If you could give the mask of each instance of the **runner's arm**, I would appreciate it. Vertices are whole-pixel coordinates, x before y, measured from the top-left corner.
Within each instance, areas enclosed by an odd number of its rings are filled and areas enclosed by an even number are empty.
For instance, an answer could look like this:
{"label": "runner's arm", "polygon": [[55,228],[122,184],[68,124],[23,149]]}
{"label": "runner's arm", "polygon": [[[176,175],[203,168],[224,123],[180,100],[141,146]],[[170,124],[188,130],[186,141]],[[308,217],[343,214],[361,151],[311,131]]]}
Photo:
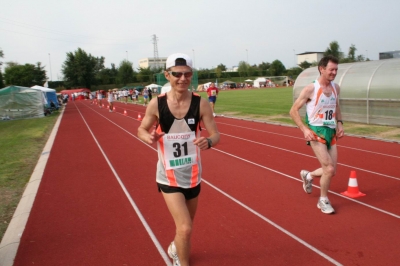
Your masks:
{"label": "runner's arm", "polygon": [[164,133],[158,134],[154,128],[154,125],[157,120],[158,122],[158,103],[157,98],[153,98],[147,106],[145,115],[138,129],[138,137],[143,141],[148,144],[152,144],[154,143],[166,133]]}
{"label": "runner's arm", "polygon": [[[336,89],[337,93],[336,111],[336,120],[342,120],[342,118],[341,111],[339,102],[340,86],[337,84],[335,84]],[[340,138],[344,136],[343,122],[337,122],[337,128],[336,135],[339,139]]]}
{"label": "runner's arm", "polygon": [[315,85],[311,84],[307,86],[301,91],[301,92],[299,96],[294,103],[290,111],[290,115],[293,120],[299,128],[303,133],[306,140],[308,141],[315,140],[314,134],[303,122],[300,115],[299,110],[310,100],[313,95],[314,91],[314,86]]}
{"label": "runner's arm", "polygon": [[[200,118],[203,122],[206,129],[209,134],[208,140],[209,138],[212,142],[212,146],[214,146],[218,143],[220,139],[220,135],[217,128],[213,115],[211,108],[207,100],[201,98],[200,105]],[[194,140],[194,144],[200,146],[198,147],[202,150],[208,149],[208,143],[207,138],[203,137],[200,137]]]}

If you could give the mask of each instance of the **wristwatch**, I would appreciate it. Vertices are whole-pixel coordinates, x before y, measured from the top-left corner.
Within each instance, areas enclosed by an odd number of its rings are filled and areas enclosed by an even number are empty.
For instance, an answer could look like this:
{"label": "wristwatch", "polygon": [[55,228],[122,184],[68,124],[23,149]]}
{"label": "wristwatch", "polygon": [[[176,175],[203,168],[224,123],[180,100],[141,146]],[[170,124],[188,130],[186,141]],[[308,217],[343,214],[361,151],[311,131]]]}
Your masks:
{"label": "wristwatch", "polygon": [[209,150],[212,146],[212,140],[210,138],[206,138],[208,143],[208,148]]}

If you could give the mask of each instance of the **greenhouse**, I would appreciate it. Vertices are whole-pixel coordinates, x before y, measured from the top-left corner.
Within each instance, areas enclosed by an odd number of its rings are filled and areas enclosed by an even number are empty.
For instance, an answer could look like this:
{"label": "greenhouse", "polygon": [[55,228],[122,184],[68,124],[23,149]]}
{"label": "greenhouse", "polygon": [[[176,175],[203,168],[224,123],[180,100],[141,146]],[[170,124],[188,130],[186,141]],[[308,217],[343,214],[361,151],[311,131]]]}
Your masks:
{"label": "greenhouse", "polygon": [[[388,59],[384,60],[339,64],[338,68],[338,72],[334,82],[338,84],[341,88],[340,95],[340,104],[343,120],[368,124],[400,126],[400,59]],[[293,100],[295,101],[304,87],[311,83],[319,77],[319,72],[317,67],[313,67],[303,71],[297,78],[293,88]],[[301,111],[301,115],[305,115],[305,106]]]}

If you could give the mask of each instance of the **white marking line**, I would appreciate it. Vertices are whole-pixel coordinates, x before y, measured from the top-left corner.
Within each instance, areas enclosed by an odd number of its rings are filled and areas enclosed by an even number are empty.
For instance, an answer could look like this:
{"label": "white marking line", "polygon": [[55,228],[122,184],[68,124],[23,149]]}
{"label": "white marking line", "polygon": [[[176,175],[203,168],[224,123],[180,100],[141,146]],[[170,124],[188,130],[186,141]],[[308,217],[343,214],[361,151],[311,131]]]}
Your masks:
{"label": "white marking line", "polygon": [[[305,141],[304,138],[287,135],[263,130],[255,129],[247,127],[239,126],[231,124],[219,122],[216,124],[222,124],[234,127],[236,127],[250,130],[255,131],[282,136],[286,137],[293,138]],[[355,150],[359,151],[364,152],[375,154],[384,156],[396,158],[400,159],[400,156],[398,156],[387,154],[372,151],[356,148],[350,147],[337,144],[338,147],[340,147]]]}
{"label": "white marking line", "polygon": [[[314,247],[283,228],[255,211],[228,194],[224,192],[204,179],[201,180],[216,190],[229,198],[252,213],[259,217],[270,224],[276,228],[294,239],[305,246],[326,259],[336,265],[343,265],[338,262],[324,253],[320,251]],[[102,116],[109,121],[117,126],[122,129],[129,134],[133,136],[141,141],[139,138],[133,135],[129,132],[113,122],[106,117],[99,113]],[[148,146],[155,151],[157,150],[153,148],[153,147],[146,144]],[[104,155],[106,158],[105,154]]]}
{"label": "white marking line", "polygon": [[[226,152],[215,148],[212,149],[227,155],[243,161],[254,165],[259,167],[284,176],[290,178],[299,182],[303,182],[299,179],[291,176],[275,170],[259,164],[253,162],[235,155]],[[347,197],[335,192],[329,190],[329,192],[343,198],[360,204],[370,208],[389,215],[394,217],[400,219],[400,216],[386,211],[370,205],[364,203]],[[313,187],[320,188],[319,186],[313,185]]]}
{"label": "white marking line", "polygon": [[[313,158],[317,159],[315,158],[317,157],[309,155],[301,153],[271,145],[262,143],[239,137],[234,136],[229,134],[221,133],[219,134],[224,135],[234,138],[249,142],[264,146],[265,146],[292,153],[307,157]],[[374,172],[369,170],[353,166],[341,163],[336,163],[339,165],[345,166],[350,168],[366,172],[378,175],[385,177],[391,178],[395,180],[400,181],[400,178],[388,175],[381,173]]]}
{"label": "white marking line", "polygon": [[121,187],[125,194],[135,211],[142,223],[157,249],[167,265],[172,266],[172,264],[168,256],[152,231],[150,227],[141,213],[139,209],[130,195],[128,191],[119,176],[106,155],[101,146],[94,135],[78,107],[76,107],[82,118],[92,136],[103,156],[107,162],[114,175]]}
{"label": "white marking line", "polygon": [[[223,153],[227,155],[235,158],[249,163],[270,171],[286,177],[290,178],[299,182],[303,182],[299,179],[291,176],[275,170],[240,157],[224,151],[214,148],[212,149],[214,150]],[[354,202],[365,206],[378,211],[394,217],[400,219],[400,216],[390,212],[384,210],[373,206],[354,199],[344,196],[339,193],[332,191],[329,190],[330,193]],[[115,123],[106,117],[94,110],[96,112],[124,131],[155,151],[157,151],[156,149],[141,140],[136,136],[131,133]],[[316,158],[315,157],[295,152],[291,151],[289,152],[291,152],[305,156]],[[355,169],[357,169],[376,174],[380,175],[379,174],[374,172],[357,168]],[[313,184],[312,186],[320,189],[320,187],[316,185]],[[287,150],[283,149],[283,150],[288,151],[290,150]],[[347,165],[346,165],[344,166],[351,167]],[[248,140],[251,142],[253,141]],[[282,148],[277,148],[280,149]],[[204,180],[206,179],[201,179]]]}
{"label": "white marking line", "polygon": [[319,250],[306,242],[300,238],[290,232],[272,221],[254,210],[246,205],[235,198],[224,192],[204,179],[202,179],[203,181],[204,182],[225,196],[244,208],[268,223],[282,232],[297,241],[301,244],[310,249],[321,256],[335,265],[343,265],[324,253]]}

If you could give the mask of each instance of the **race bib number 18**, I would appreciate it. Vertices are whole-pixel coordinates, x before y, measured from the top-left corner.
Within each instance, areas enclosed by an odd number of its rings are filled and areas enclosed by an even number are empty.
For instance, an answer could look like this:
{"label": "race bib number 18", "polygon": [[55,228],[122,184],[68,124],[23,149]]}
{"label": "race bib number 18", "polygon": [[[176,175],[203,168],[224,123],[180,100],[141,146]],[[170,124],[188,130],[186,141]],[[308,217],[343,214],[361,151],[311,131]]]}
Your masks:
{"label": "race bib number 18", "polygon": [[183,133],[172,133],[163,135],[164,149],[164,158],[166,165],[166,170],[181,168],[186,166],[191,165],[197,164],[196,155],[196,147],[193,143],[195,136],[195,132],[187,132]]}

